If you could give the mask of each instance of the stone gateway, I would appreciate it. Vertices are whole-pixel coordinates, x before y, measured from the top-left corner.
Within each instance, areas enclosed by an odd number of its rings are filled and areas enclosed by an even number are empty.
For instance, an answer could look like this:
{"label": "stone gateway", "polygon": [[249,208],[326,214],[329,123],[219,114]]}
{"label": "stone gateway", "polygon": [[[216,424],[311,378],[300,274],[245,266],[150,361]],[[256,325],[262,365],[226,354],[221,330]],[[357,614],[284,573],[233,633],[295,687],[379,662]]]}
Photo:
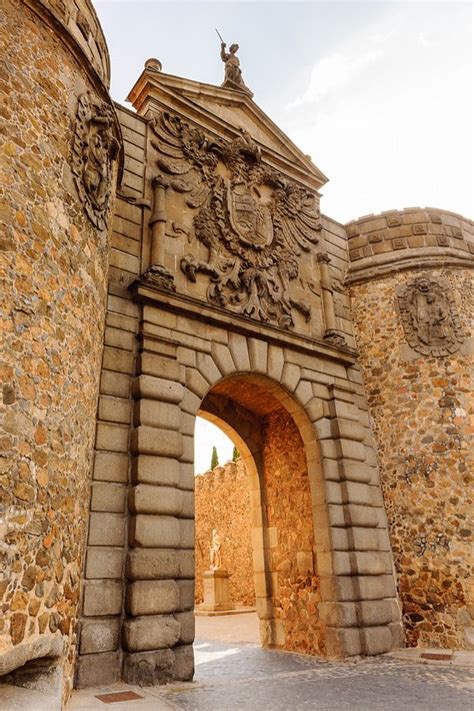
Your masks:
{"label": "stone gateway", "polygon": [[0,555],[0,676],[11,684],[48,682],[66,702],[72,688],[123,681],[149,684],[192,679],[194,626],[194,427],[197,414],[215,422],[232,437],[242,456],[248,481],[254,588],[262,645],[337,658],[380,654],[404,645],[453,649],[473,648],[472,600],[469,596],[470,488],[469,410],[474,224],[461,216],[438,209],[413,208],[363,217],[344,226],[320,212],[320,190],[328,179],[259,108],[241,79],[235,44],[222,53],[227,78],[220,87],[165,74],[158,60],[148,60],[129,95],[134,111],[113,102],[108,92],[110,68],[105,39],[90,0],[3,0],[0,38],[10,69],[3,79],[5,139],[1,149],[7,184],[2,185],[2,276],[5,287],[2,373]]}

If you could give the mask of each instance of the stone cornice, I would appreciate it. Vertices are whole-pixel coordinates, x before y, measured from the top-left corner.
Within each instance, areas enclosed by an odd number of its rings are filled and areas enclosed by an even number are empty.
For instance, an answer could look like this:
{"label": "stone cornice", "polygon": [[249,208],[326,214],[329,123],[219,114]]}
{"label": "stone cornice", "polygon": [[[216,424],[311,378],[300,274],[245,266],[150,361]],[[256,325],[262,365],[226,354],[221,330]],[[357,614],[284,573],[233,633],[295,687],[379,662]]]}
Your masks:
{"label": "stone cornice", "polygon": [[187,296],[165,292],[137,280],[132,283],[129,288],[135,301],[152,305],[165,310],[181,314],[229,330],[239,332],[250,337],[262,337],[267,341],[298,351],[320,356],[343,363],[348,366],[353,365],[356,361],[357,356],[356,351],[348,347],[338,348],[329,346],[322,340],[306,337],[290,331],[285,331],[269,325],[256,322],[234,313],[230,313]]}

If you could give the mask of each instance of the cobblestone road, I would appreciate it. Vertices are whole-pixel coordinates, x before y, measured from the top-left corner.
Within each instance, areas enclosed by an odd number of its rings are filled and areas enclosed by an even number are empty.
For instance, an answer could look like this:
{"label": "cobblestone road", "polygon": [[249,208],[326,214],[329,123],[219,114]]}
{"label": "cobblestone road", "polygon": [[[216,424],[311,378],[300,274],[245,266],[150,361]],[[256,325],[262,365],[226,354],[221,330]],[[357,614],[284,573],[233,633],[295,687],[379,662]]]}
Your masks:
{"label": "cobblestone road", "polygon": [[302,711],[308,709],[335,711],[347,709],[354,711],[398,711],[405,708],[411,711],[468,711],[474,708],[472,674],[468,669],[409,663],[385,657],[344,663],[324,662],[302,655],[265,650],[253,645],[233,644],[212,641],[196,643],[196,680],[192,685],[169,687],[161,696],[179,709],[190,711]]}
{"label": "cobblestone road", "polygon": [[355,662],[327,662],[303,655],[266,650],[252,644],[200,640],[195,643],[196,671],[194,682],[142,689],[121,684],[105,689],[86,690],[74,693],[68,711],[94,711],[105,708],[104,703],[96,698],[97,694],[129,690],[133,689],[141,698],[137,700],[112,704],[108,707],[116,711],[305,711],[309,709],[317,711],[456,711],[474,711],[474,699],[472,670],[463,667],[407,662],[389,657],[368,658]]}

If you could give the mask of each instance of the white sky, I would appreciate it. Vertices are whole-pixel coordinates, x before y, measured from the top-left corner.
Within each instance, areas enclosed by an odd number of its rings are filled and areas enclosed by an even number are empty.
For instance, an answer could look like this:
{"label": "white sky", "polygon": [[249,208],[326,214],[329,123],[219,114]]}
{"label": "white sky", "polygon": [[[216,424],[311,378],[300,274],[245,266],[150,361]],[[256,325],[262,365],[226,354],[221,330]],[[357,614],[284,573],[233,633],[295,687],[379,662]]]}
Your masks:
{"label": "white sky", "polygon": [[[255,92],[254,100],[330,179],[322,190],[321,211],[344,223],[361,215],[410,206],[434,206],[473,216],[472,10],[470,3],[446,2],[243,2],[185,2],[94,0],[107,40],[112,62],[112,97],[122,104],[149,57],[159,58],[165,72],[217,85],[223,81],[223,65],[219,57],[220,43],[214,30],[216,26],[228,43],[238,42],[244,81]],[[209,433],[197,471],[206,470],[213,443],[218,447],[217,436]],[[219,451],[221,463],[231,456]]]}

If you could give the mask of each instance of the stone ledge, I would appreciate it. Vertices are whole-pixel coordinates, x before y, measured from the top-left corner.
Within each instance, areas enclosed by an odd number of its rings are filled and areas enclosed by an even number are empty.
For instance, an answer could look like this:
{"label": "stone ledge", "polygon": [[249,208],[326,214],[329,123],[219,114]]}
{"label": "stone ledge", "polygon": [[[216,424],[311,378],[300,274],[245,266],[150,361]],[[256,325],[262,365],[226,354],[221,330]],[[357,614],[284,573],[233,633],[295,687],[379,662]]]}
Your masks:
{"label": "stone ledge", "polygon": [[43,636],[33,641],[24,643],[14,647],[4,652],[0,656],[0,677],[1,677],[23,666],[30,661],[41,658],[60,658],[64,652],[64,640],[62,636]]}

